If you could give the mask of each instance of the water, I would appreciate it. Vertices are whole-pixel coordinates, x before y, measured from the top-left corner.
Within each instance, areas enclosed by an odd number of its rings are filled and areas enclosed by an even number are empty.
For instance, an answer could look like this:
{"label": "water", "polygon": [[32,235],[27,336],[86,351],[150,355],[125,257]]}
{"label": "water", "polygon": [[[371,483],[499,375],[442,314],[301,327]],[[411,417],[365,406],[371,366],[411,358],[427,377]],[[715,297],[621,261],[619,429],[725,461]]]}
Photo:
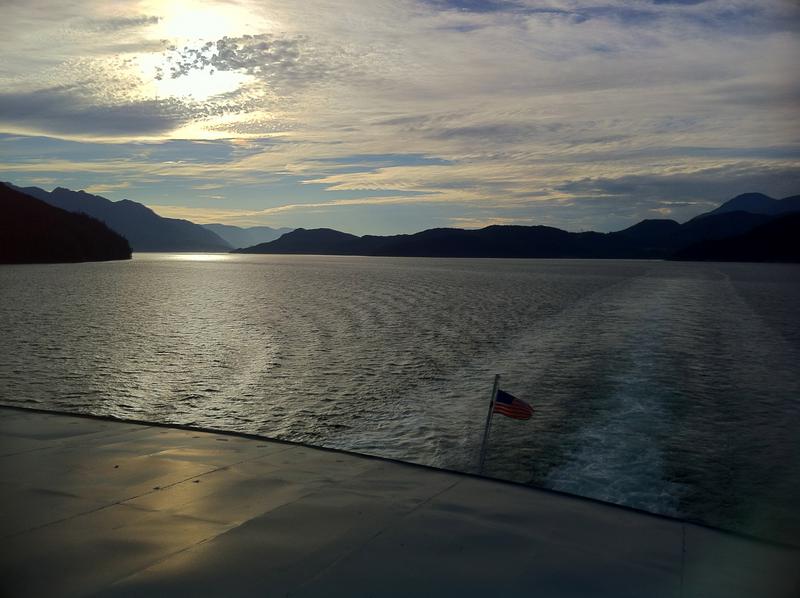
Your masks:
{"label": "water", "polygon": [[502,388],[532,403],[537,413],[527,423],[495,416],[486,474],[565,491],[790,542],[800,539],[800,376],[800,270],[799,266],[572,260],[463,260],[339,257],[138,254],[131,262],[0,267],[0,403],[250,432],[465,471],[474,471],[493,375],[502,372]]}

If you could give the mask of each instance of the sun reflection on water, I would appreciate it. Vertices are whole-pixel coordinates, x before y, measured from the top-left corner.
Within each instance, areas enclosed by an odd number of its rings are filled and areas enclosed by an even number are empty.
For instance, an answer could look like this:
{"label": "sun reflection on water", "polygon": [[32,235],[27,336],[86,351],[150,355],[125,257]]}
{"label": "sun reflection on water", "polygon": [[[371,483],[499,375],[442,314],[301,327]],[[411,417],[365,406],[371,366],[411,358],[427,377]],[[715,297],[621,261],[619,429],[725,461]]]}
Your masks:
{"label": "sun reflection on water", "polygon": [[205,262],[215,262],[230,261],[233,256],[231,254],[221,253],[179,253],[169,255],[169,259],[180,261]]}
{"label": "sun reflection on water", "polygon": [[228,253],[180,253],[172,256],[172,259],[184,262],[228,262],[233,256]]}

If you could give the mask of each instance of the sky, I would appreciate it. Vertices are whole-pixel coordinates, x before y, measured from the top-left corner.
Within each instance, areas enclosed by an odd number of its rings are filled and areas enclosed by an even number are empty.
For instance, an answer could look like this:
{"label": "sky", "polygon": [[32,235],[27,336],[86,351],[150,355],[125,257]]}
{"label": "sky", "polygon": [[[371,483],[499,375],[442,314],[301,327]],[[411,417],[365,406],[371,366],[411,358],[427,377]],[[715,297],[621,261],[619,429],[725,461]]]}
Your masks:
{"label": "sky", "polygon": [[391,234],[444,226],[472,228],[495,224],[543,224],[571,230],[618,230],[646,218],[689,219],[742,192],[759,191],[778,198],[800,193],[800,2],[793,0],[207,0],[0,0],[0,180],[50,189],[61,186],[143,203],[162,215],[206,223],[333,228],[357,234]]}

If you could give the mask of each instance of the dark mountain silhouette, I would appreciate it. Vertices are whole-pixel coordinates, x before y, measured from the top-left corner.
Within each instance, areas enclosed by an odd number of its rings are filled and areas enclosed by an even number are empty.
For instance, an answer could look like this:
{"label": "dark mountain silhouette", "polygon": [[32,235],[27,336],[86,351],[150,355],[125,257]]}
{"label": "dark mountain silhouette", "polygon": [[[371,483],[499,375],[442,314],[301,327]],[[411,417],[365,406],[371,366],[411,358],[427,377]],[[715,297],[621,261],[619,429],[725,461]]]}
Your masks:
{"label": "dark mountain silhouette", "polygon": [[95,261],[130,259],[131,251],[128,241],[98,220],[84,214],[76,214],[55,207],[0,183],[0,263],[45,263]]}
{"label": "dark mountain silhouette", "polygon": [[618,231],[618,235],[623,236],[636,241],[645,241],[652,242],[657,239],[664,239],[680,230],[681,226],[678,222],[668,219],[646,219],[628,228]]}
{"label": "dark mountain silhouette", "polygon": [[[266,243],[262,243],[250,248],[236,249],[234,253],[265,253],[288,254],[322,254],[359,255],[368,246],[363,243],[361,237],[325,228],[308,230],[299,228],[282,236],[277,240]],[[251,251],[251,249],[269,247],[270,251]],[[381,239],[385,237],[375,237]]]}
{"label": "dark mountain silhouette", "polygon": [[598,233],[571,233],[555,228],[540,226],[492,226],[479,230],[452,229],[448,228],[432,229],[409,235],[379,236],[368,235],[361,237],[329,229],[299,229],[284,235],[279,240],[236,251],[240,253],[270,253],[317,254],[428,257],[628,257],[633,254],[643,258],[645,251],[639,251],[637,245],[624,237]]}
{"label": "dark mountain silhouette", "polygon": [[8,184],[13,188],[56,207],[75,213],[84,213],[104,222],[113,230],[128,239],[133,251],[210,251],[229,251],[232,246],[210,230],[186,220],[163,218],[142,204],[129,200],[111,201],[103,197],[80,191],[74,191],[60,187],[48,192],[37,187],[21,188]]}
{"label": "dark mountain silhouette", "polygon": [[635,251],[623,257],[652,258],[660,258],[669,253],[677,244],[676,236],[680,234],[681,226],[677,221],[666,219],[647,219],[627,228],[611,234],[620,239],[625,239],[630,247],[634,247]]}
{"label": "dark mountain silhouette", "polygon": [[284,234],[290,232],[295,229],[287,228],[273,228],[266,226],[240,227],[231,225],[219,224],[205,224],[205,228],[215,233],[234,248],[239,248],[248,247],[280,238]]}
{"label": "dark mountain silhouette", "polygon": [[386,236],[365,235],[361,237],[330,229],[273,229],[269,227],[240,227],[218,224],[200,226],[185,220],[162,218],[143,205],[129,200],[113,202],[103,197],[59,187],[50,192],[34,187],[20,189],[8,184],[12,188],[70,212],[87,214],[104,222],[113,230],[127,238],[134,251],[226,251],[232,247],[245,245],[235,252],[243,253],[320,254],[427,257],[610,258],[649,258],[660,259],[689,254],[682,252],[695,245],[743,236],[785,214],[800,210],[800,195],[779,200],[757,193],[740,194],[718,208],[682,224],[668,219],[646,220],[620,231],[609,233],[588,232],[574,233],[547,226],[491,226],[478,230],[447,228],[430,229],[418,233]]}
{"label": "dark mountain silhouette", "polygon": [[[444,228],[430,229],[414,234],[383,236],[366,235],[361,237],[329,229],[298,229],[272,241],[237,250],[243,253],[318,254],[425,257],[497,257],[520,258],[668,258],[680,251],[701,242],[720,240],[743,235],[777,218],[777,216],[736,210],[707,214],[683,224],[670,220],[646,220],[620,231],[609,233],[586,232],[574,233],[546,226],[491,226],[478,230]],[[791,208],[793,197],[779,202],[781,210]]]}
{"label": "dark mountain silhouette", "polygon": [[394,237],[366,237],[373,247],[370,255],[434,257],[625,257],[635,252],[635,247],[628,239],[594,232],[570,233],[556,228],[543,226],[528,226],[496,225],[477,230],[447,229],[432,229],[412,235],[402,235]]}
{"label": "dark mountain silhouette", "polygon": [[800,212],[779,216],[743,234],[722,239],[701,241],[679,251],[674,255],[674,259],[712,261],[786,262],[800,263]]}
{"label": "dark mountain silhouette", "polygon": [[674,248],[686,247],[691,244],[705,240],[715,240],[733,236],[743,234],[769,221],[773,216],[752,213],[741,211],[735,211],[708,215],[702,218],[695,218],[682,225],[680,229],[672,237]]}
{"label": "dark mountain silhouette", "polygon": [[695,217],[695,220],[705,218],[711,215],[714,215],[731,212],[747,212],[755,214],[773,215],[777,215],[800,211],[800,195],[796,195],[779,200],[770,197],[760,193],[745,193],[735,197],[713,210]]}

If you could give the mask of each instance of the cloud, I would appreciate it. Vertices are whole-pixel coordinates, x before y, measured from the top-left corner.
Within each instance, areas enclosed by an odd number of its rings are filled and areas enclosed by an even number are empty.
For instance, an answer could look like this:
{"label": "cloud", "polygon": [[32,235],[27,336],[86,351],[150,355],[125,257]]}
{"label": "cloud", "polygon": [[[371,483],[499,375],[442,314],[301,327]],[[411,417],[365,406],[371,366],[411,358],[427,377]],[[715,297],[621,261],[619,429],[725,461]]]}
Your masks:
{"label": "cloud", "polygon": [[425,203],[425,198],[419,197],[394,197],[383,197],[347,198],[321,202],[297,203],[290,203],[262,209],[256,209],[216,208],[158,204],[146,204],[152,209],[162,216],[188,219],[194,222],[206,224],[211,223],[247,224],[255,225],[271,223],[270,218],[289,212],[311,213],[327,208],[341,208],[357,206],[384,206],[409,205]]}
{"label": "cloud", "polygon": [[169,47],[169,76],[173,78],[183,77],[196,70],[204,70],[225,72],[238,71],[268,83],[289,82],[296,84],[318,81],[327,76],[333,66],[321,60],[311,50],[307,39],[302,36],[288,37],[281,37],[269,34],[260,34],[237,37],[224,37],[213,42],[206,42],[197,47]]}
{"label": "cloud", "polygon": [[769,189],[771,193],[779,197],[790,195],[800,189],[800,169],[792,162],[773,164],[757,164],[734,162],[711,167],[652,174],[639,174],[579,179],[559,185],[557,189],[576,197],[635,198],[637,202],[656,202],[677,207],[694,206],[697,202],[718,203],[743,192]]}
{"label": "cloud", "polygon": [[519,225],[524,223],[520,219],[512,217],[497,217],[493,216],[484,218],[476,217],[452,217],[448,219],[451,225],[458,228],[471,229],[479,229],[494,225]]}
{"label": "cloud", "polygon": [[99,194],[105,193],[112,191],[129,188],[131,185],[131,181],[122,181],[124,182],[114,183],[96,184],[88,186],[84,189],[87,193]]}
{"label": "cloud", "polygon": [[223,223],[242,225],[251,225],[264,224],[263,220],[256,217],[260,215],[258,211],[237,209],[231,209],[159,204],[148,203],[147,206],[162,217],[184,219],[200,224]]}
{"label": "cloud", "polygon": [[134,16],[114,17],[102,19],[86,19],[86,26],[88,30],[101,32],[112,33],[129,29],[136,29],[153,25],[158,24],[160,17],[154,16],[141,15],[139,16]]}
{"label": "cloud", "polygon": [[[304,215],[312,209],[364,214],[381,206],[405,207],[421,214],[428,205],[442,221],[489,222],[492,218],[602,228],[669,210],[678,218],[703,209],[702,201],[724,200],[744,187],[776,194],[797,183],[800,91],[795,78],[800,6],[787,0],[626,1],[618,0],[339,2],[204,2],[198,32],[181,19],[180,3],[118,2],[111,11],[97,0],[56,3],[9,3],[0,27],[0,49],[6,59],[0,78],[0,130],[83,141],[82,146],[37,145],[21,140],[0,143],[4,172],[29,176],[92,176],[88,184],[114,185],[137,176],[152,183],[131,190],[141,200],[168,187],[172,195],[161,203],[202,203],[195,191],[219,188],[230,206]],[[154,142],[134,147],[122,142],[138,139]]]}
{"label": "cloud", "polygon": [[524,8],[524,4],[510,0],[427,0],[427,4],[440,10],[451,10],[468,12],[483,13],[499,12],[513,10],[518,10]]}
{"label": "cloud", "polygon": [[655,5],[663,4],[690,5],[695,5],[700,4],[708,0],[652,0]]}
{"label": "cloud", "polygon": [[156,99],[118,102],[105,104],[97,103],[81,94],[78,86],[40,89],[27,92],[10,92],[0,93],[0,122],[6,131],[20,130],[92,137],[141,137],[164,135],[189,121],[192,115],[185,105],[176,99]]}

